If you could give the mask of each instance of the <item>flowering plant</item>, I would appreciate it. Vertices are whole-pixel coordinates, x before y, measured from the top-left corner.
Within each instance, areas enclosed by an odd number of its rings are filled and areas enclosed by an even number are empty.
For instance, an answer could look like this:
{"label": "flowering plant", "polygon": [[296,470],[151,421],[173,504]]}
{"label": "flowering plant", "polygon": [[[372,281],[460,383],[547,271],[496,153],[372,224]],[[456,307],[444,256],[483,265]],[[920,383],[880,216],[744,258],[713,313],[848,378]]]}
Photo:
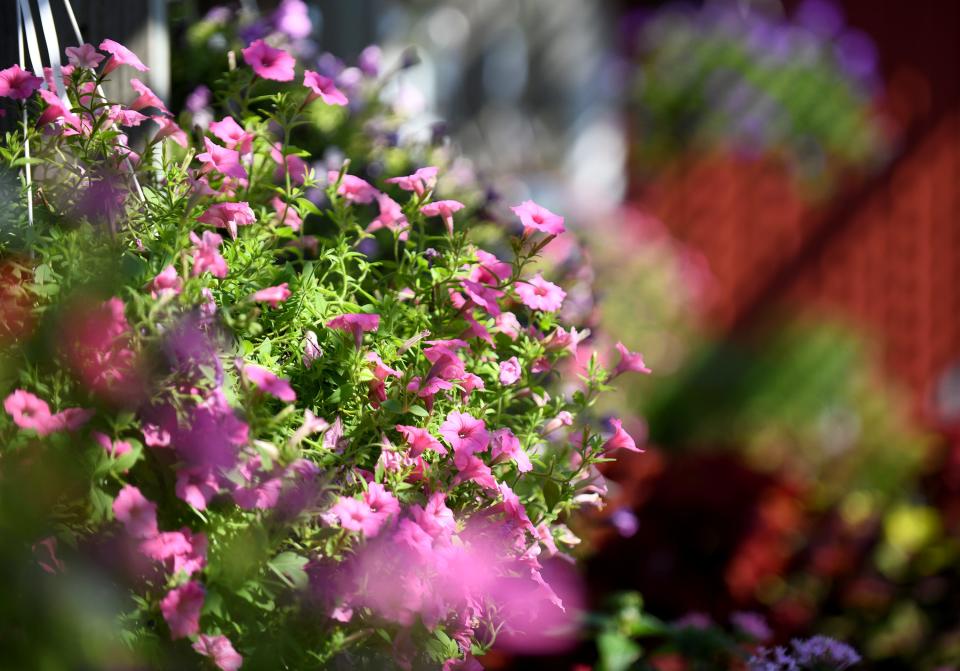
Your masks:
{"label": "flowering plant", "polygon": [[[519,225],[500,256],[480,248],[471,234],[478,208],[438,189],[439,169],[395,157],[386,174],[357,174],[352,166],[370,164],[363,152],[318,175],[296,138],[317,142],[316,111],[346,107],[349,98],[328,76],[298,68],[289,53],[255,39],[219,82],[220,119],[188,133],[143,81],[129,79],[138,97],[129,106],[105,100],[100,84],[118,67],[146,68],[118,42],[70,49],[63,90],[14,66],[0,72],[0,95],[26,106],[25,139],[10,133],[0,149],[7,176],[24,167],[23,200],[3,212],[3,303],[0,462],[5,558],[29,552],[46,580],[97,582],[115,593],[102,647],[63,643],[72,663],[99,667],[117,659],[182,668],[204,658],[219,668],[480,668],[475,658],[494,644],[525,650],[548,650],[572,630],[578,597],[563,560],[577,540],[564,523],[582,504],[598,504],[606,490],[595,465],[620,449],[639,450],[618,419],[600,427],[590,410],[614,376],[647,370],[640,355],[621,347],[619,365],[607,371],[595,356],[564,389],[556,385],[586,333],[559,322],[566,291],[535,268],[538,256],[566,232],[563,218],[529,200],[512,208]],[[36,657],[18,636],[4,654],[28,667]],[[151,124],[156,132],[136,149],[128,131]]]}

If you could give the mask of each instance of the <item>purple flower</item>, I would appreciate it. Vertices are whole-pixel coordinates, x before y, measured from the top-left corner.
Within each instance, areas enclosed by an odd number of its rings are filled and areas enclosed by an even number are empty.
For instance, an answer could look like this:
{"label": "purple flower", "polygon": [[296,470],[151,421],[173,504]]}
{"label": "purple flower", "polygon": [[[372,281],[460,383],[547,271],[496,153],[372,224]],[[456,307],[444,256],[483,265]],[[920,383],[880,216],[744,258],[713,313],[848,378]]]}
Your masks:
{"label": "purple flower", "polygon": [[761,648],[748,662],[748,671],[840,671],[851,667],[861,662],[861,657],[853,648],[846,644],[822,635],[818,635],[807,639],[794,639],[790,644],[790,648],[780,647],[771,649]]}

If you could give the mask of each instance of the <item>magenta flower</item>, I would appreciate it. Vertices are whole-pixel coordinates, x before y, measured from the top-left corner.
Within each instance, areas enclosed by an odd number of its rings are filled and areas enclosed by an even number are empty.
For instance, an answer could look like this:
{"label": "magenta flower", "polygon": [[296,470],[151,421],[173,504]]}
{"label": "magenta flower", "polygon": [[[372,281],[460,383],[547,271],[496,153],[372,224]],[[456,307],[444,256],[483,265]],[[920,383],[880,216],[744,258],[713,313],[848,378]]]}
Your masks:
{"label": "magenta flower", "polygon": [[88,43],[85,43],[78,47],[67,47],[65,50],[69,63],[75,67],[94,69],[103,61],[104,56],[97,51],[94,46]]}
{"label": "magenta flower", "polygon": [[264,40],[258,39],[242,50],[245,62],[250,65],[256,74],[265,79],[284,82],[294,80],[296,60],[284,50],[269,46]]}
{"label": "magenta flower", "polygon": [[449,234],[453,234],[454,227],[453,216],[454,213],[464,208],[463,204],[454,200],[441,200],[424,205],[420,209],[421,213],[428,217],[439,216],[441,217],[447,229]]}
{"label": "magenta flower", "polygon": [[21,69],[18,65],[14,65],[8,68],[0,70],[0,97],[5,97],[17,100],[23,100],[29,97],[35,92],[40,89],[43,83],[43,79],[35,76],[29,72]]}
{"label": "magenta flower", "polygon": [[156,536],[159,532],[157,524],[156,509],[156,504],[146,499],[137,487],[126,485],[121,489],[112,505],[115,518],[123,524],[125,529],[130,536],[137,538],[148,538]]}
{"label": "magenta flower", "polygon": [[194,245],[192,274],[195,278],[205,272],[209,272],[214,276],[221,279],[227,276],[228,268],[225,259],[219,254],[219,247],[223,240],[218,234],[208,231],[204,231],[201,238],[191,231],[190,239]]}
{"label": "magenta flower", "polygon": [[189,576],[203,569],[206,564],[207,538],[205,534],[201,533],[193,534],[189,528],[184,528],[180,531],[162,532],[141,542],[139,546],[141,553],[153,560],[164,564],[167,571],[173,574],[182,572]]}
{"label": "magenta flower", "polygon": [[36,430],[40,435],[46,435],[49,431],[51,416],[50,408],[46,402],[33,394],[18,388],[4,399],[4,408],[7,413],[12,416],[14,423],[20,428]]}
{"label": "magenta flower", "polygon": [[258,365],[252,364],[243,364],[242,369],[244,377],[262,391],[271,395],[287,403],[293,403],[296,399],[296,395],[289,382],[285,379],[279,377],[267,369]]}
{"label": "magenta flower", "polygon": [[497,256],[482,249],[477,249],[476,254],[478,265],[471,270],[470,279],[475,282],[492,286],[496,286],[503,280],[510,278],[512,274],[512,264],[500,260]]}
{"label": "magenta flower", "polygon": [[464,482],[471,481],[476,483],[486,490],[496,490],[497,484],[490,468],[480,459],[472,455],[469,455],[455,462],[459,472],[453,482],[454,486]]}
{"label": "magenta flower", "polygon": [[616,347],[621,357],[612,375],[611,379],[616,377],[625,372],[638,372],[648,374],[652,372],[644,363],[643,356],[639,353],[632,352],[621,342],[617,342]]}
{"label": "magenta flower", "polygon": [[532,464],[529,458],[522,448],[519,439],[508,427],[494,431],[491,437],[491,457],[495,463],[507,459],[514,461],[520,473],[532,471]]}
{"label": "magenta flower", "polygon": [[284,34],[293,40],[302,40],[308,38],[312,31],[312,23],[309,17],[309,10],[307,4],[302,0],[283,0],[273,14],[272,18],[276,30]]}
{"label": "magenta flower", "polygon": [[341,496],[329,511],[329,515],[338,522],[342,528],[363,533],[366,536],[374,536],[378,533],[383,522],[381,518],[377,516],[366,502],[350,497]]}
{"label": "magenta flower", "polygon": [[200,634],[192,647],[199,654],[210,658],[221,671],[238,671],[242,666],[243,658],[233,647],[229,639],[222,635],[211,636],[206,634]]}
{"label": "magenta flower", "polygon": [[349,202],[364,204],[369,204],[374,200],[379,192],[374,187],[364,180],[353,175],[344,174],[341,179],[338,171],[328,171],[328,181],[331,185],[336,183],[339,177],[340,181],[336,192]]}
{"label": "magenta flower", "polygon": [[310,70],[305,70],[304,75],[304,84],[310,91],[307,100],[307,104],[318,98],[322,99],[325,104],[339,106],[345,106],[349,102],[347,96],[338,89],[333,80]]}
{"label": "magenta flower", "polygon": [[162,115],[155,115],[150,118],[160,126],[153,140],[158,141],[168,137],[185,149],[189,141],[185,132],[174,120]]}
{"label": "magenta flower", "polygon": [[457,457],[470,455],[486,450],[489,444],[489,435],[486,429],[485,422],[468,414],[457,411],[451,411],[444,422],[440,427],[439,432],[451,447]]}
{"label": "magenta flower", "polygon": [[138,98],[131,103],[130,108],[134,110],[140,110],[149,107],[157,108],[163,115],[171,115],[164,103],[149,87],[140,80],[136,78],[131,78],[130,83],[131,87],[138,94]]}
{"label": "magenta flower", "polygon": [[524,228],[524,235],[530,235],[534,230],[551,235],[557,235],[565,233],[564,218],[551,212],[530,199],[510,209],[520,218]]}
{"label": "magenta flower", "polygon": [[292,230],[297,231],[301,229],[303,222],[295,207],[284,202],[278,195],[271,199],[271,204],[275,211],[280,225],[289,226]]}
{"label": "magenta flower", "polygon": [[429,166],[416,170],[413,174],[406,176],[393,177],[386,180],[387,183],[395,184],[404,191],[411,191],[422,197],[429,190],[435,187],[437,179],[438,168],[432,166]]}
{"label": "magenta flower", "polygon": [[639,453],[644,451],[636,446],[634,439],[622,428],[622,420],[614,418],[609,421],[614,430],[614,434],[603,444],[602,449],[605,454],[618,449],[624,449]]}
{"label": "magenta flower", "polygon": [[586,329],[578,332],[574,326],[568,331],[559,325],[548,337],[543,340],[544,345],[548,351],[566,350],[572,357],[577,357],[579,344],[590,335],[590,331]]}
{"label": "magenta flower", "polygon": [[274,180],[278,182],[284,182],[289,174],[292,185],[302,185],[305,181],[307,175],[309,171],[309,166],[301,157],[294,154],[284,155],[283,146],[279,142],[273,144],[271,150],[271,157],[278,165],[274,175]]}
{"label": "magenta flower", "polygon": [[178,275],[174,265],[168,265],[150,282],[151,297],[155,299],[176,296],[181,292],[183,284],[182,280]]}
{"label": "magenta flower", "polygon": [[48,90],[40,89],[39,94],[46,105],[37,122],[37,126],[41,127],[54,122],[61,126],[64,135],[78,135],[82,129],[88,128],[86,124],[66,106],[54,92]]}
{"label": "magenta flower", "polygon": [[529,280],[518,282],[516,292],[522,303],[532,310],[541,310],[547,312],[554,312],[560,309],[566,294],[560,287],[546,280],[539,273]]}
{"label": "magenta flower", "polygon": [[442,492],[434,492],[429,498],[425,507],[414,504],[409,511],[415,521],[430,537],[435,538],[453,533],[456,529],[456,522],[452,510],[445,505],[446,495]]}
{"label": "magenta flower", "polygon": [[375,482],[369,484],[366,491],[363,495],[363,501],[369,508],[371,512],[379,521],[379,525],[373,533],[364,533],[369,537],[375,536],[389,519],[398,515],[400,511],[400,505],[396,497],[392,494],[381,484]]}
{"label": "magenta flower", "polygon": [[215,170],[226,176],[245,179],[249,176],[241,163],[239,153],[235,150],[225,148],[218,145],[205,136],[204,143],[207,151],[197,155],[197,159],[204,163],[203,173]]}
{"label": "magenta flower", "polygon": [[91,435],[94,439],[105,451],[108,455],[114,458],[119,457],[131,451],[132,447],[130,443],[126,441],[113,441],[105,434],[98,432],[92,432]]}
{"label": "magenta flower", "polygon": [[361,346],[364,332],[374,331],[378,328],[380,318],[378,314],[348,313],[333,318],[327,321],[325,325],[328,328],[338,330],[352,334],[357,348]]}
{"label": "magenta flower", "polygon": [[503,312],[495,318],[495,329],[501,333],[508,336],[512,340],[516,340],[520,335],[522,328],[515,314],[511,312]]}
{"label": "magenta flower", "polygon": [[[177,472],[177,477],[175,485],[175,493],[179,498],[198,510],[204,510],[209,502],[219,493],[220,484],[212,468],[200,466],[194,467],[180,468]],[[169,445],[169,435],[167,439]]]}
{"label": "magenta flower", "polygon": [[176,639],[195,635],[199,630],[199,619],[205,596],[205,592],[202,586],[196,581],[191,581],[170,591],[160,603],[161,612],[170,629],[172,639]]}
{"label": "magenta flower", "polygon": [[408,239],[409,235],[409,224],[402,210],[401,206],[388,195],[384,193],[376,193],[380,214],[370,223],[366,229],[367,232],[372,232],[380,229],[385,228],[398,235],[399,240],[404,241]]}
{"label": "magenta flower", "polygon": [[427,429],[398,424],[395,428],[402,434],[409,447],[409,452],[410,456],[415,457],[419,456],[426,450],[431,450],[443,455],[447,454],[447,450]]}
{"label": "magenta flower", "polygon": [[102,74],[104,75],[108,74],[121,65],[127,65],[139,71],[144,72],[149,70],[134,53],[116,41],[109,39],[104,39],[99,46],[100,50],[110,53],[112,55],[104,67]]}
{"label": "magenta flower", "polygon": [[255,215],[248,203],[242,202],[226,202],[214,204],[208,208],[197,218],[198,222],[217,227],[227,228],[232,238],[236,239],[239,226],[252,225],[255,221]]}
{"label": "magenta flower", "polygon": [[252,148],[253,134],[249,133],[241,126],[236,122],[232,116],[227,115],[220,121],[214,121],[209,124],[209,129],[212,134],[223,142],[228,149],[233,149],[237,151],[242,155],[250,154]]}
{"label": "magenta flower", "polygon": [[517,382],[522,377],[522,372],[520,364],[516,356],[512,356],[509,360],[500,363],[499,370],[499,381],[504,385],[511,385]]}
{"label": "magenta flower", "polygon": [[269,304],[273,308],[277,308],[281,302],[285,301],[290,297],[291,293],[288,287],[288,283],[284,282],[279,285],[265,288],[258,291],[250,296],[250,300]]}

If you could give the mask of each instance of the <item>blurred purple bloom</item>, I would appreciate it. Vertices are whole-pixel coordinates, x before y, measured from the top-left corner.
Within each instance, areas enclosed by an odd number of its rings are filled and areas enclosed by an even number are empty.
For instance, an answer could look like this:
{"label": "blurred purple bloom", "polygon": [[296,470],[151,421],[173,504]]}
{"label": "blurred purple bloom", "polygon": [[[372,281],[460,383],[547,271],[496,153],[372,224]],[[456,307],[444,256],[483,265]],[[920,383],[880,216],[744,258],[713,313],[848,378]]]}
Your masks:
{"label": "blurred purple bloom", "polygon": [[626,508],[620,508],[611,514],[610,521],[617,530],[620,535],[625,538],[629,538],[636,534],[639,526],[638,519],[632,511]]}
{"label": "blurred purple bloom", "polygon": [[772,632],[764,617],[761,614],[753,612],[736,612],[731,615],[730,620],[733,625],[736,629],[757,641],[768,641],[772,636]]}

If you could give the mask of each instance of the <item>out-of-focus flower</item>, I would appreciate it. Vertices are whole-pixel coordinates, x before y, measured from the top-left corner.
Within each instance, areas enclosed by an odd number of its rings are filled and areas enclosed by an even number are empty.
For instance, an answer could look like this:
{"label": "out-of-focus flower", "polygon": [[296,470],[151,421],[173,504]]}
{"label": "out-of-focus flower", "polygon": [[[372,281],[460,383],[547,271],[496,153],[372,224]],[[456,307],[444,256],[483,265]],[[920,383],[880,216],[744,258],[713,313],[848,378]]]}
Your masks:
{"label": "out-of-focus flower", "polygon": [[528,280],[518,282],[516,286],[516,292],[522,303],[533,310],[541,310],[547,312],[555,312],[561,308],[566,292],[555,284],[546,280],[538,273]]}
{"label": "out-of-focus flower", "polygon": [[89,43],[85,43],[77,47],[67,47],[65,50],[69,63],[76,67],[83,68],[94,69],[98,67],[105,57],[97,51],[95,47]]}
{"label": "out-of-focus flower", "polygon": [[550,211],[531,200],[527,200],[517,206],[511,207],[512,211],[519,217],[524,227],[524,236],[536,231],[556,236],[565,232],[564,218]]}
{"label": "out-of-focus flower", "polygon": [[29,72],[21,69],[18,65],[14,65],[8,68],[0,70],[0,97],[5,97],[17,100],[23,100],[31,96],[35,91],[39,90],[43,83],[43,79],[35,76]]}
{"label": "out-of-focus flower", "polygon": [[337,88],[333,79],[324,76],[312,70],[305,70],[304,75],[304,84],[310,91],[306,102],[310,102],[318,98],[322,100],[325,104],[339,106],[345,106],[349,102],[347,96]]}
{"label": "out-of-focus flower", "polygon": [[144,72],[149,70],[134,53],[121,44],[111,39],[104,39],[99,46],[99,50],[112,54],[104,67],[102,74],[105,76],[121,65],[127,65],[139,71]]}
{"label": "out-of-focus flower", "polygon": [[237,671],[242,667],[243,657],[237,653],[229,639],[222,635],[211,636],[204,634],[200,634],[192,646],[195,651],[202,655],[210,658],[221,671]]}
{"label": "out-of-focus flower", "polygon": [[441,217],[447,229],[448,234],[452,235],[454,228],[453,214],[458,211],[464,208],[463,204],[454,200],[442,200],[426,204],[419,209],[426,216],[430,217],[437,216]]}
{"label": "out-of-focus flower", "polygon": [[205,589],[197,581],[191,581],[170,591],[160,603],[160,610],[170,629],[172,639],[176,639],[195,635],[199,630],[199,619],[205,596]]}
{"label": "out-of-focus flower", "polygon": [[295,73],[295,59],[284,50],[272,47],[262,39],[258,39],[242,50],[245,62],[252,67],[256,74],[265,79],[284,82],[293,80]]}
{"label": "out-of-focus flower", "polygon": [[610,423],[614,431],[613,435],[603,444],[602,449],[605,453],[609,453],[618,449],[624,449],[635,452],[643,452],[643,450],[637,447],[633,439],[622,427],[622,423],[620,419],[612,418]]}

